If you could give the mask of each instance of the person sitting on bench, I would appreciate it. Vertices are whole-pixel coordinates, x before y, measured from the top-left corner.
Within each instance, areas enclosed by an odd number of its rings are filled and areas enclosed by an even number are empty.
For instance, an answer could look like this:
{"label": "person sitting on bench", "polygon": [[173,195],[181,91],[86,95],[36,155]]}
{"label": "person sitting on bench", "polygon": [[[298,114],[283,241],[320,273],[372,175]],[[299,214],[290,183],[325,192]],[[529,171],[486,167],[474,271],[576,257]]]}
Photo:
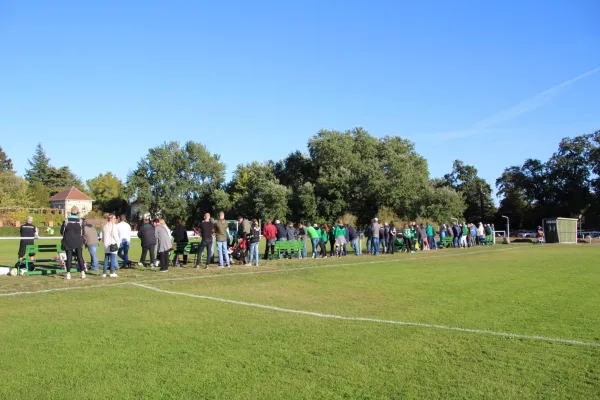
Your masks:
{"label": "person sitting on bench", "polygon": [[[26,216],[26,222],[20,229],[20,235],[21,237],[19,251],[18,255],[19,259],[20,264],[26,255],[26,246],[34,244],[34,239],[38,237],[38,230],[33,224],[33,216]],[[33,253],[27,254],[32,262],[33,262],[35,254]],[[28,264],[31,271],[33,268],[33,264],[32,263]]]}

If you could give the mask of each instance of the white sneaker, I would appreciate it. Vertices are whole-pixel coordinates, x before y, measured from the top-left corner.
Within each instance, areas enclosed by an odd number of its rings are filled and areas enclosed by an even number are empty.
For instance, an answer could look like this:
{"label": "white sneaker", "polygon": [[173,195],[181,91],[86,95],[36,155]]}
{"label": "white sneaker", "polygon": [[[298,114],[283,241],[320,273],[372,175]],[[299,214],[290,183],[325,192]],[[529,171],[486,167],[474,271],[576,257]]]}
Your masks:
{"label": "white sneaker", "polygon": [[86,279],[86,275],[84,271],[81,272],[81,277],[82,279]]}
{"label": "white sneaker", "polygon": [[70,273],[68,273],[66,274],[64,279],[66,280],[70,280],[71,278],[71,277]]}
{"label": "white sneaker", "polygon": [[111,278],[115,278],[119,276],[115,273],[113,273],[109,275]]}
{"label": "white sneaker", "polygon": [[106,278],[106,274],[102,274],[101,276],[102,278]]}
{"label": "white sneaker", "polygon": [[158,267],[159,267],[160,263],[159,261],[155,261],[155,266]]}

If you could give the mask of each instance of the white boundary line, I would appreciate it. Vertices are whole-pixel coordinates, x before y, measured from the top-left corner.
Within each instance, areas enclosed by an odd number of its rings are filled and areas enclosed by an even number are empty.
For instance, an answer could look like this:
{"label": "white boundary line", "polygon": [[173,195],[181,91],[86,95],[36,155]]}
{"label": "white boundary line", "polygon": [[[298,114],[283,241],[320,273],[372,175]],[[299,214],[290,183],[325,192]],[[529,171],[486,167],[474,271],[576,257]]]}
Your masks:
{"label": "white boundary line", "polygon": [[503,337],[563,343],[567,344],[587,346],[600,347],[600,343],[558,338],[554,338],[535,335],[527,335],[466,328],[455,327],[436,324],[431,324],[415,322],[400,321],[377,319],[361,317],[350,317],[331,314],[326,314],[308,311],[283,308],[279,307],[247,302],[194,294],[179,292],[165,290],[137,283],[132,283],[132,285],[161,293],[214,301],[231,304],[252,307],[274,311],[312,316],[315,317],[351,321],[370,322],[427,328],[478,334],[482,334]]}
{"label": "white boundary line", "polygon": [[24,291],[0,293],[0,297],[49,293],[54,292],[84,289],[91,288],[98,288],[127,285],[141,283],[150,283],[176,281],[181,281],[199,279],[207,279],[229,277],[259,274],[280,273],[292,272],[296,271],[349,266],[360,265],[368,265],[384,263],[390,263],[406,261],[446,258],[464,255],[464,256],[485,253],[493,253],[503,251],[507,251],[520,249],[520,247],[513,247],[496,250],[481,250],[462,253],[458,252],[448,255],[421,257],[420,256],[400,259],[360,262],[328,264],[294,268],[290,268],[271,270],[250,271],[246,272],[224,273],[207,275],[191,276],[178,278],[156,279],[150,279],[137,282],[129,282],[109,283],[93,285],[85,285],[73,287],[68,287],[48,289],[44,289],[36,291]]}

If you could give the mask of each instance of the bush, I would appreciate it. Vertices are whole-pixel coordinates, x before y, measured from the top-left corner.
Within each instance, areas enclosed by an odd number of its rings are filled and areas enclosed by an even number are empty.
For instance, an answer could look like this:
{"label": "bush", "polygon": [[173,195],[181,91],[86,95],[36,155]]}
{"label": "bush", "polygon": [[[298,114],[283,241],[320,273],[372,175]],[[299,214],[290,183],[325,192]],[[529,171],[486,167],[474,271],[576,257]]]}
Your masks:
{"label": "bush", "polygon": [[27,216],[33,216],[33,224],[36,225],[41,232],[43,227],[47,227],[52,220],[54,227],[60,227],[64,221],[64,216],[58,212],[58,210],[52,212],[46,209],[41,209],[46,212],[40,212],[36,213],[31,210],[22,209],[24,210],[18,210],[1,213],[0,218],[4,226],[14,226],[17,220],[21,223],[21,225],[25,223]]}

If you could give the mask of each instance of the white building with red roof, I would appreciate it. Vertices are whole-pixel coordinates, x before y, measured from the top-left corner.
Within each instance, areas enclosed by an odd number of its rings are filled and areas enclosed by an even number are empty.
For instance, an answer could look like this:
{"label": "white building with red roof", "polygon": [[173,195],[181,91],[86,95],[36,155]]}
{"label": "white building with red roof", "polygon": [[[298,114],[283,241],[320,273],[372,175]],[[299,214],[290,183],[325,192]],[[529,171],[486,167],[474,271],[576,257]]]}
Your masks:
{"label": "white building with red roof", "polygon": [[60,209],[65,216],[70,213],[70,209],[74,206],[78,207],[80,211],[80,216],[84,217],[86,213],[92,211],[92,205],[94,200],[78,189],[74,187],[69,187],[49,198],[50,204],[50,208]]}

